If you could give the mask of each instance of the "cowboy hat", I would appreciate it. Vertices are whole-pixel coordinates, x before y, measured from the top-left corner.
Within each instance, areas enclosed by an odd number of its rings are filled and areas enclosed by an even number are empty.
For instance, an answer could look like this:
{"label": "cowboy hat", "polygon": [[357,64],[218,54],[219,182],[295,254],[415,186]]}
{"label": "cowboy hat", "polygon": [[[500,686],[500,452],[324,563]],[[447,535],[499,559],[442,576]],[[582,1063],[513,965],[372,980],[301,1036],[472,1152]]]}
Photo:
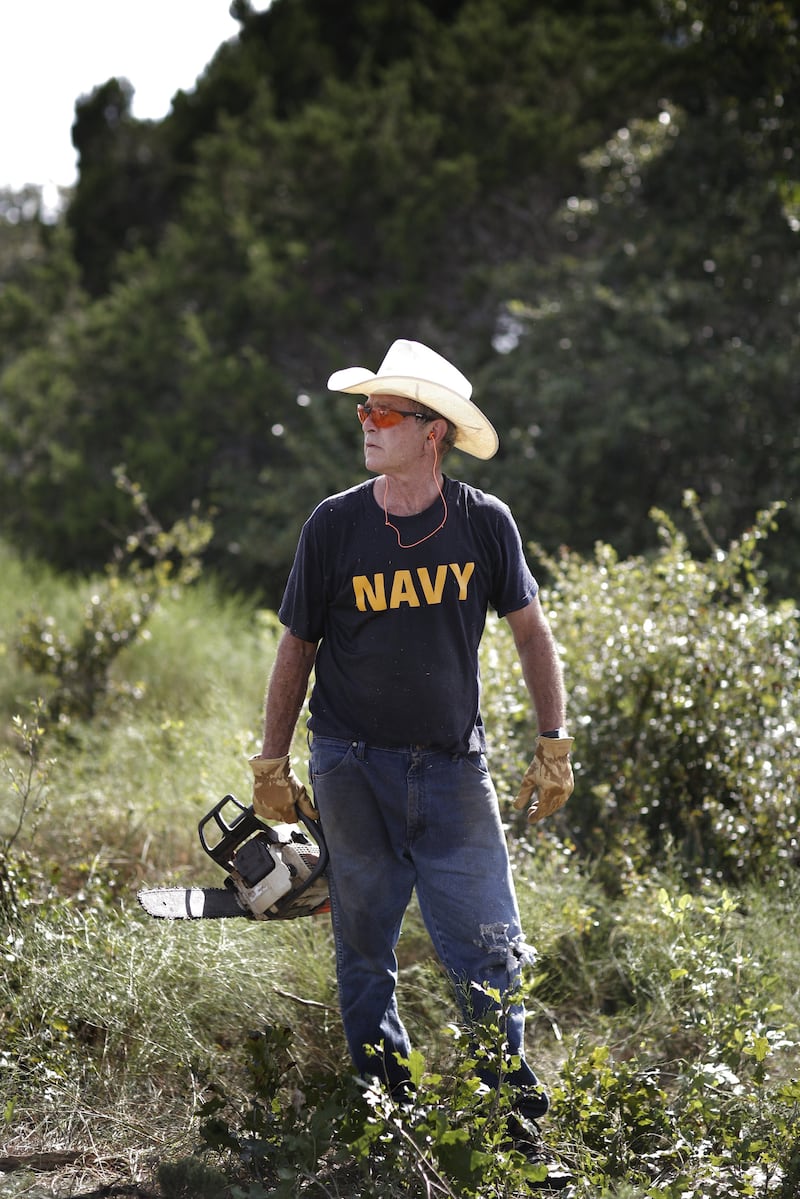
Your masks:
{"label": "cowboy hat", "polygon": [[489,459],[496,453],[499,442],[496,430],[471,399],[472,387],[469,381],[447,360],[421,343],[400,339],[391,344],[376,374],[364,367],[356,366],[333,372],[327,383],[329,390],[368,395],[387,393],[412,399],[430,408],[453,424],[456,428],[455,447],[480,459]]}

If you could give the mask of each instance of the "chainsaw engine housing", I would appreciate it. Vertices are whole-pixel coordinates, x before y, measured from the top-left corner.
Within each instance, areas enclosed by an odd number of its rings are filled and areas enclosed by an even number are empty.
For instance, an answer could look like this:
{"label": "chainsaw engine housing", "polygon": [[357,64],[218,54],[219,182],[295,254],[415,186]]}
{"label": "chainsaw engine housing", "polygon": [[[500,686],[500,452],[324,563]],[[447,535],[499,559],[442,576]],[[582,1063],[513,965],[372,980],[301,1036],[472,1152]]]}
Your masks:
{"label": "chainsaw engine housing", "polygon": [[[267,825],[255,815],[252,806],[246,807],[228,794],[199,823],[199,834],[203,849],[229,874],[226,883],[234,887],[242,905],[258,919],[278,919],[312,912],[324,906],[328,897],[328,889],[324,874],[327,864],[327,852],[320,828],[315,825],[313,839],[297,824]],[[312,824],[301,815],[300,818],[310,831]]]}

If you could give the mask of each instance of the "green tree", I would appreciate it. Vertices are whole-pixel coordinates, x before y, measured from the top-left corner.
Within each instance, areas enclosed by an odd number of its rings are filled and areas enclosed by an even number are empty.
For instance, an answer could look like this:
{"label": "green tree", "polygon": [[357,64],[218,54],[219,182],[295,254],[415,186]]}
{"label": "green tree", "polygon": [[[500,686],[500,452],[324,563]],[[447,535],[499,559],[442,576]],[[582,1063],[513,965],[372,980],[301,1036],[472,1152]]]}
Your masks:
{"label": "green tree", "polygon": [[131,111],[133,88],[126,79],[111,78],[77,101],[71,141],[78,153],[79,178],[65,218],[74,238],[75,253],[84,286],[94,296],[105,294],[119,276],[119,256],[138,247],[155,248],[163,228],[176,209],[176,164],[172,163],[161,125],[150,121],[137,121]]}
{"label": "green tree", "polygon": [[[5,296],[12,338],[0,374],[0,489],[6,530],[62,566],[101,562],[119,521],[110,470],[124,460],[168,520],[197,498],[217,509],[211,562],[275,602],[288,568],[293,534],[314,501],[360,476],[359,435],[341,401],[323,392],[328,372],[348,362],[376,363],[396,335],[426,339],[462,365],[501,432],[502,453],[490,464],[453,459],[452,470],[511,499],[526,536],[588,548],[598,536],[629,553],[652,542],[649,505],[670,506],[686,485],[701,489],[715,536],[724,537],[758,505],[794,495],[798,462],[790,405],[797,346],[796,194],[790,153],[797,133],[795,28],[783,3],[625,5],[619,0],[531,6],[518,0],[410,3],[399,25],[395,5],[354,0],[333,17],[323,0],[280,0],[258,15],[243,1],[236,6],[241,35],[220,49],[192,94],[177,94],[171,115],[159,125],[132,120],[129,84],[113,79],[79,103],[75,129],[81,174],[68,218],[79,268],[93,295],[50,320],[30,300]],[[787,513],[787,588],[799,554],[794,507]]]}
{"label": "green tree", "polygon": [[77,272],[69,236],[62,223],[46,219],[41,188],[28,187],[20,191],[0,190],[0,368],[24,350],[41,343],[54,319],[77,298]]}
{"label": "green tree", "polygon": [[498,396],[501,422],[509,433],[501,459],[490,465],[491,478],[503,476],[524,526],[552,547],[560,541],[586,551],[599,536],[629,554],[648,545],[647,512],[652,504],[670,506],[686,487],[698,487],[714,537],[723,541],[749,519],[748,513],[777,499],[789,499],[779,557],[768,554],[773,586],[789,592],[795,589],[800,551],[800,510],[795,492],[800,469],[800,440],[792,414],[796,405],[795,365],[800,354],[797,221],[793,218],[787,174],[798,132],[796,29],[784,5],[674,6],[683,19],[672,28],[677,48],[668,80],[685,109],[663,100],[649,117],[630,120],[584,159],[585,186],[562,205],[555,227],[561,243],[545,263],[522,262],[497,273],[495,280],[511,296],[501,317],[498,344],[509,352],[494,361],[480,381],[485,393]]}

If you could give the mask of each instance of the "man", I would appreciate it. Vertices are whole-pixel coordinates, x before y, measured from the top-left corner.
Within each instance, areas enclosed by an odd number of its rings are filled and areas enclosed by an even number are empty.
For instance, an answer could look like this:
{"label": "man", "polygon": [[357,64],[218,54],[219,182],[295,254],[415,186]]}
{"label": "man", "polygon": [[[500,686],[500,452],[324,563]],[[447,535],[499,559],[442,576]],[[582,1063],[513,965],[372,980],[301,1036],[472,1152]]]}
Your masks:
{"label": "man", "polygon": [[[329,875],[341,1014],[353,1062],[364,1076],[378,1075],[394,1091],[403,1092],[410,1044],[396,1005],[396,943],[413,889],[436,952],[452,980],[466,1018],[475,1019],[496,1006],[486,990],[512,991],[532,951],[524,941],[497,800],[485,759],[485,735],[480,713],[478,648],[489,604],[508,620],[542,733],[516,802],[522,808],[538,790],[529,818],[538,819],[564,804],[572,790],[563,683],[556,648],[509,509],[496,498],[443,475],[440,462],[452,445],[483,460],[495,454],[499,440],[490,422],[471,400],[471,384],[451,363],[418,342],[399,340],[391,346],[376,374],[359,366],[335,372],[328,388],[368,398],[356,407],[363,430],[366,468],[377,477],[323,501],[305,523],[279,613],[284,626],[268,688],[262,754],[253,758],[254,808],[268,819],[293,820],[296,804],[314,816],[312,801],[290,768],[288,753],[313,666],[316,675],[310,700],[310,777],[330,856]],[[514,1006],[504,1028],[510,1055],[520,1055],[521,1066],[510,1076],[520,1114],[532,1120],[546,1112],[549,1101],[524,1056],[524,1011]]]}

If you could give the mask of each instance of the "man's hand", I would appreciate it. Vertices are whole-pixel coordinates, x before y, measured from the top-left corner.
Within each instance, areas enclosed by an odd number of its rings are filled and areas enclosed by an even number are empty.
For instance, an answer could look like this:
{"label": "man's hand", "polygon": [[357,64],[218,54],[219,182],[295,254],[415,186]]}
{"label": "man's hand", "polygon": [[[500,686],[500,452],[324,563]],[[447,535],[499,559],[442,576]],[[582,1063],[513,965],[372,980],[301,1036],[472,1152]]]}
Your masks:
{"label": "man's hand", "polygon": [[528,803],[535,790],[537,795],[528,812],[528,822],[534,823],[552,814],[566,803],[574,789],[574,777],[568,753],[573,743],[573,738],[550,738],[539,736],[535,755],[524,776],[514,805],[515,809],[521,809]]}
{"label": "man's hand", "polygon": [[308,818],[317,820],[318,812],[305,787],[294,773],[288,755],[275,759],[266,759],[257,754],[249,759],[254,774],[253,807],[255,812],[261,819],[289,823],[296,823],[298,810]]}

